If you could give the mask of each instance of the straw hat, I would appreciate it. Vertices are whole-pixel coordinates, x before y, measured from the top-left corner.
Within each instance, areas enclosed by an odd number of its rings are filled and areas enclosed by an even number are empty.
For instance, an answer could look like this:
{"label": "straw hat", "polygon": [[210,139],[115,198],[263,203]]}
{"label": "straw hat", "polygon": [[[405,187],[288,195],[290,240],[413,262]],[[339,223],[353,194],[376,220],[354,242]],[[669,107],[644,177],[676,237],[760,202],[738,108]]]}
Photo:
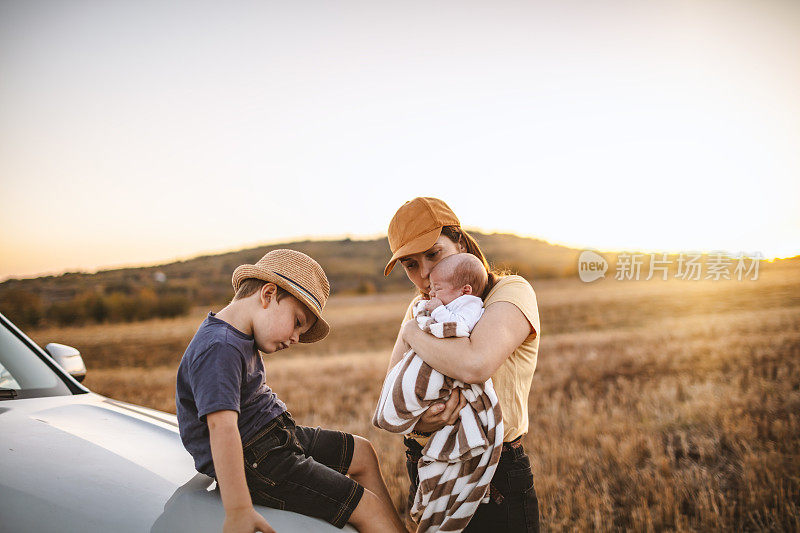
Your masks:
{"label": "straw hat", "polygon": [[460,222],[454,213],[445,202],[436,198],[418,197],[402,205],[395,214],[390,223],[388,231],[389,244],[393,254],[385,269],[384,274],[388,276],[398,259],[404,256],[425,251],[431,247],[439,237],[443,226],[460,226]]}
{"label": "straw hat", "polygon": [[307,255],[297,251],[286,249],[279,249],[271,251],[265,255],[254,265],[246,264],[238,266],[233,273],[232,280],[234,291],[238,291],[240,285],[246,279],[253,278],[274,283],[289,292],[307,307],[318,318],[313,326],[305,333],[299,337],[299,341],[306,343],[315,342],[326,337],[330,329],[329,325],[321,316],[322,312],[330,293],[330,286],[327,278],[321,266],[313,259]]}

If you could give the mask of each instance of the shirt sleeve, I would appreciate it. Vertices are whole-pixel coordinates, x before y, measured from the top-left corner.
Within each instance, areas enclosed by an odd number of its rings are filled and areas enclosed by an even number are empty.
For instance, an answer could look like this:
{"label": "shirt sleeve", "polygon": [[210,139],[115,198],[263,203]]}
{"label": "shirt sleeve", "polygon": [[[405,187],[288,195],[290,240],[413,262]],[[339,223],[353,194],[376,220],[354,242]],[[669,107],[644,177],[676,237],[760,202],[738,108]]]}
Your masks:
{"label": "shirt sleeve", "polygon": [[210,413],[223,410],[232,410],[240,413],[240,404],[242,369],[242,359],[238,351],[222,343],[214,343],[205,351],[197,357],[189,370],[189,384],[193,393],[198,415],[201,420],[205,420],[205,416]]}
{"label": "shirt sleeve", "polygon": [[513,275],[501,279],[498,283],[498,287],[490,293],[486,300],[485,307],[488,308],[491,304],[502,301],[508,302],[514,304],[523,314],[531,325],[533,330],[529,336],[535,337],[540,334],[540,323],[538,307],[536,296],[534,290],[528,281],[522,277],[517,275]]}

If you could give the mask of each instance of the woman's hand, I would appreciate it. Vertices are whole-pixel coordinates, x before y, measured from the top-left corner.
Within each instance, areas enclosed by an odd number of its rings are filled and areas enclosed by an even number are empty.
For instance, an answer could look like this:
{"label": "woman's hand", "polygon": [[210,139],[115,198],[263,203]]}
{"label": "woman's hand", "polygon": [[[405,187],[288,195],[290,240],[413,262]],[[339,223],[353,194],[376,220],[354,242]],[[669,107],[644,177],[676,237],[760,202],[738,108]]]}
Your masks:
{"label": "woman's hand", "polygon": [[450,398],[445,402],[438,402],[431,405],[428,409],[421,417],[415,427],[415,431],[423,432],[427,433],[436,431],[448,425],[453,425],[458,419],[460,410],[466,405],[467,401],[465,397],[461,394],[460,389],[456,388],[451,394]]}
{"label": "woman's hand", "polygon": [[410,333],[412,333],[414,329],[419,330],[419,327],[415,319],[412,318],[406,321],[401,328],[400,332],[400,336],[406,344],[410,347],[408,340]]}

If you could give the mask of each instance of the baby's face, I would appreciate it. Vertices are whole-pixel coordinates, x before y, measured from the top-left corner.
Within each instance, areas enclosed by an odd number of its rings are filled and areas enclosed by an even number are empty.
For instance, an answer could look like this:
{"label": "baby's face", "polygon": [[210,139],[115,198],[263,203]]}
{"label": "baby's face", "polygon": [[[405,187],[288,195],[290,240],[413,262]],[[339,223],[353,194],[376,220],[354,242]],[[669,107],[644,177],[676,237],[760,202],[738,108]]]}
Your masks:
{"label": "baby's face", "polygon": [[467,293],[465,287],[455,287],[451,280],[434,270],[429,276],[430,286],[429,294],[431,298],[435,297],[441,300],[444,305],[451,303],[455,299]]}

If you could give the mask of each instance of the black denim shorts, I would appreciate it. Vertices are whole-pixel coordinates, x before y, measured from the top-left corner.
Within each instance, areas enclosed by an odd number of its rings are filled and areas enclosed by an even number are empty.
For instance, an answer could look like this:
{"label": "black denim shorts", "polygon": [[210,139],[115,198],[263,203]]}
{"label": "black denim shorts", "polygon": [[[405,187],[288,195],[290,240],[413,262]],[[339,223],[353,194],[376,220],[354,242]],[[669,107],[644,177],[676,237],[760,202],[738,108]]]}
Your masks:
{"label": "black denim shorts", "polygon": [[352,460],[354,449],[354,437],[350,434],[337,431],[297,426],[289,413],[285,412],[267,424],[252,438],[243,445],[246,479],[253,503],[291,511],[325,520],[340,529],[346,524],[362,497],[364,488],[346,475]]}
{"label": "black denim shorts", "polygon": [[[504,443],[502,454],[490,486],[490,502],[480,505],[463,533],[493,532],[539,532],[539,517],[538,500],[535,491],[530,461],[518,438],[511,443]],[[418,470],[418,461],[421,455],[422,446],[416,440],[405,438],[407,462],[407,469],[411,484],[409,492],[408,508],[410,511],[419,481]]]}

